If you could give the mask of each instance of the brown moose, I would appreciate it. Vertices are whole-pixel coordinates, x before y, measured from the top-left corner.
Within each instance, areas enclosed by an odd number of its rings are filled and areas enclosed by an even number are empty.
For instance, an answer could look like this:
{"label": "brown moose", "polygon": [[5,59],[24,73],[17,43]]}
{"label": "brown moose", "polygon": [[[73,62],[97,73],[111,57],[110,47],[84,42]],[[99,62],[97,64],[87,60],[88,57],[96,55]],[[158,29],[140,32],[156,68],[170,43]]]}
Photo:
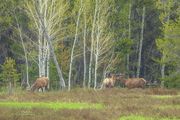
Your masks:
{"label": "brown moose", "polygon": [[43,93],[44,89],[47,89],[48,84],[48,80],[49,81],[47,77],[39,77],[41,78],[37,78],[37,79],[34,83],[31,88],[31,91],[35,92],[33,91],[41,89]]}
{"label": "brown moose", "polygon": [[130,78],[128,79],[123,79],[121,80],[124,85],[128,88],[130,89],[135,88],[145,88],[146,82],[147,81],[143,78]]}

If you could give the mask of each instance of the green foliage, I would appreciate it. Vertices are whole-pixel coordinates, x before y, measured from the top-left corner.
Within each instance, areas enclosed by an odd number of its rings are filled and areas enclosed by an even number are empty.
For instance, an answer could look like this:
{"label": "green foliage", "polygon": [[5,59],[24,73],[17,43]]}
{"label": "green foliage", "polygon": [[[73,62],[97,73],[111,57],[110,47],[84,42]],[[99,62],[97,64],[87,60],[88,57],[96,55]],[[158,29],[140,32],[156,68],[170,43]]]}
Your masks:
{"label": "green foliage", "polygon": [[164,83],[167,88],[180,88],[180,74],[174,73],[170,74],[172,75],[166,76],[164,80],[165,80],[165,83]]}
{"label": "green foliage", "polygon": [[126,39],[122,39],[120,40],[115,42],[115,47],[116,45],[115,50],[115,52],[119,52],[119,54],[124,55],[130,53],[130,49],[133,44],[132,40],[130,39],[124,38]]}
{"label": "green foliage", "polygon": [[[39,77],[38,64],[34,62],[30,62],[29,67],[29,76],[30,84],[31,84]],[[26,72],[24,71],[26,68],[25,67],[27,66],[24,65],[23,64],[21,69],[23,70],[22,72]],[[26,73],[22,73],[24,74]]]}
{"label": "green foliage", "polygon": [[16,65],[15,60],[14,60],[11,58],[6,58],[6,59],[3,65],[1,65],[2,69],[2,73],[0,74],[1,78],[2,79],[6,82],[14,82],[18,80],[19,78],[19,74],[18,74],[16,69],[15,66]]}
{"label": "green foliage", "polygon": [[171,54],[171,50],[172,50],[174,46],[171,40],[163,39],[157,39],[156,42],[156,44],[159,50],[162,54],[162,56],[160,62],[161,66],[163,64],[165,64],[173,60],[172,58],[174,57],[172,55],[174,54]]}
{"label": "green foliage", "polygon": [[50,89],[53,89],[58,90],[59,88],[59,79],[56,67],[53,61],[51,59],[50,64],[50,68],[49,73],[50,71],[49,75],[50,83]]}
{"label": "green foliage", "polygon": [[180,50],[179,48],[180,44],[178,34],[179,36],[180,28],[180,17],[178,16],[179,12],[178,10],[179,8],[175,5],[180,3],[176,2],[178,1],[171,0],[163,2],[159,0],[156,3],[157,8],[161,10],[161,15],[160,13],[159,17],[163,26],[161,28],[163,32],[163,37],[156,40],[156,43],[157,47],[161,54],[161,59],[158,61],[160,64],[161,65],[165,64],[166,66],[165,72],[166,76],[165,80],[165,86],[170,88],[175,87],[180,88],[180,81],[179,70],[180,66],[179,59],[180,55],[179,54]]}

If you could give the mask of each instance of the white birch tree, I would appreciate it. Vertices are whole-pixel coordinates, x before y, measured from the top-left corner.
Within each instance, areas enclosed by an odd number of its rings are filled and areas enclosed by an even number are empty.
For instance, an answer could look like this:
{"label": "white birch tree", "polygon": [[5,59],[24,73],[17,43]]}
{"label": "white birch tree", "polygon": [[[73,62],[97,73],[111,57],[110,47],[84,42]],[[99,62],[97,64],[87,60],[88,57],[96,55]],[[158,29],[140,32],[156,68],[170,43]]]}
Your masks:
{"label": "white birch tree", "polygon": [[84,11],[84,29],[83,42],[83,52],[84,64],[84,68],[83,81],[83,86],[85,89],[86,85],[86,73],[87,75],[86,71],[87,73],[87,68],[86,63],[87,65],[86,58],[86,31],[87,33],[86,29],[87,31],[87,26],[86,15],[86,11]]}
{"label": "white birch tree", "polygon": [[98,3],[98,8],[97,13],[96,24],[95,33],[96,31],[94,42],[94,49],[95,63],[94,83],[94,89],[96,89],[97,85],[97,76],[99,72],[98,71],[99,66],[106,62],[108,60],[106,59],[111,59],[111,58],[108,53],[112,47],[112,42],[114,41],[111,41],[111,33],[107,30],[108,28],[107,19],[108,21],[108,9],[109,5],[108,3],[104,4],[103,1],[99,0]]}
{"label": "white birch tree", "polygon": [[29,79],[29,67],[28,56],[28,52],[25,45],[23,38],[22,32],[20,27],[19,22],[16,16],[15,17],[17,23],[17,27],[19,34],[19,35],[21,42],[24,54],[25,61],[26,67],[26,80],[24,80],[22,81],[26,83],[22,83],[26,85],[26,89],[29,89],[30,88]]}
{"label": "white birch tree", "polygon": [[[128,39],[131,40],[131,7],[132,9],[131,0],[129,4],[129,9],[128,22]],[[129,57],[130,57],[128,52],[127,57],[126,70],[128,72],[127,77],[129,77]]]}
{"label": "white birch tree", "polygon": [[73,59],[74,55],[74,51],[76,43],[78,38],[77,39],[78,35],[78,31],[80,18],[82,10],[82,0],[80,2],[80,7],[78,13],[76,24],[76,27],[75,36],[72,48],[71,52],[70,65],[69,71],[68,84],[68,89],[70,92],[71,86],[71,77],[72,67],[73,61],[74,57]]}
{"label": "white birch tree", "polygon": [[34,21],[35,26],[38,32],[38,58],[39,64],[38,62],[39,68],[39,76],[49,76],[49,62],[50,56],[49,54],[51,53],[58,72],[58,74],[60,78],[60,86],[65,87],[65,84],[64,79],[62,75],[61,69],[59,66],[54,50],[54,46],[52,40],[54,39],[58,39],[58,37],[57,37],[60,32],[61,25],[63,18],[62,18],[66,9],[66,4],[65,6],[62,0],[32,0],[26,2],[26,6],[27,12],[30,17],[32,21]]}
{"label": "white birch tree", "polygon": [[146,11],[145,6],[143,6],[142,18],[141,29],[141,36],[139,44],[139,48],[138,57],[138,62],[137,69],[137,73],[136,77],[139,77],[140,73],[141,64],[141,60],[142,50],[143,40],[144,36],[143,38],[144,32],[144,28],[145,14],[145,9]]}
{"label": "white birch tree", "polygon": [[88,83],[88,87],[89,89],[91,85],[92,73],[92,66],[93,62],[92,64],[93,60],[93,56],[94,52],[93,54],[94,48],[94,43],[95,35],[94,37],[95,30],[95,26],[97,17],[98,5],[98,0],[95,0],[95,8],[94,12],[92,25],[91,36],[91,42],[90,53],[89,68],[89,76]]}

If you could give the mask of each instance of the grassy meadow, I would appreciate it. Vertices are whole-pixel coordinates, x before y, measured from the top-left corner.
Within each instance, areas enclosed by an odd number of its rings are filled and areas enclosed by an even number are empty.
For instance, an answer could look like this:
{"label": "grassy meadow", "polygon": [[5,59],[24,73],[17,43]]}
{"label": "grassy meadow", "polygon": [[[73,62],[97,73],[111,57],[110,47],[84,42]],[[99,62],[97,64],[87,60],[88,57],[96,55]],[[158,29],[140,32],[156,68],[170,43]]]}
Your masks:
{"label": "grassy meadow", "polygon": [[138,89],[132,89],[130,90],[122,88],[121,89],[117,88],[101,90],[96,90],[84,89],[78,88],[80,89],[74,89],[70,92],[66,91],[62,91],[39,93],[33,93],[25,91],[21,91],[17,92],[10,96],[4,93],[0,93],[0,120],[180,120],[180,91],[177,89],[162,89],[158,88]]}

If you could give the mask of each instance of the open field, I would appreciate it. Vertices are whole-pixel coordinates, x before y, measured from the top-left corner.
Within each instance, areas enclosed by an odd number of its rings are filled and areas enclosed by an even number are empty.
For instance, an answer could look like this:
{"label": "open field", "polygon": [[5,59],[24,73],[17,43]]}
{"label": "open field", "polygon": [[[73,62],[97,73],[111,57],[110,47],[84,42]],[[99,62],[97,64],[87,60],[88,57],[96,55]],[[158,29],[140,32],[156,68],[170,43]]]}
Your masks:
{"label": "open field", "polygon": [[70,92],[66,91],[61,91],[41,93],[19,92],[13,95],[9,96],[4,93],[0,94],[0,120],[180,120],[180,91],[178,90],[156,89],[134,89],[130,90],[126,89],[120,89],[114,88],[112,89],[99,90],[95,91],[93,90],[75,89]]}

